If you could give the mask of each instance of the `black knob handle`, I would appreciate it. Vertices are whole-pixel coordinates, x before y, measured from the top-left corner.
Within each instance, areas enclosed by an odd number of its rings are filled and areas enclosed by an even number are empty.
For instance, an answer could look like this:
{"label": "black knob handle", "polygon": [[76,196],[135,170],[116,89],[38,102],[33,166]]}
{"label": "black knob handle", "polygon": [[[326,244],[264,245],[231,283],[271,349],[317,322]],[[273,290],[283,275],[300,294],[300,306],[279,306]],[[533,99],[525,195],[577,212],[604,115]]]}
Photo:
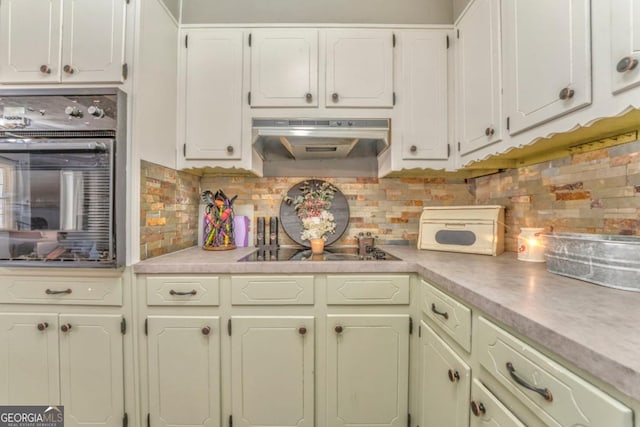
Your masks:
{"label": "black knob handle", "polygon": [[331,97],[332,97],[333,102],[338,102],[339,98],[339,94],[334,92]]}
{"label": "black knob handle", "polygon": [[51,70],[49,66],[47,65],[41,65],[39,69],[41,73],[46,74],[50,74],[51,72]]}
{"label": "black knob handle", "polygon": [[211,327],[210,326],[206,326],[202,328],[201,331],[203,335],[209,335],[211,331]]}
{"label": "black knob handle", "polygon": [[312,94],[310,93],[306,93],[305,97],[307,102],[312,102],[313,98]]}
{"label": "black knob handle", "polygon": [[450,369],[448,371],[448,376],[450,381],[452,382],[456,382],[460,380],[460,376],[458,371],[454,371]]}
{"label": "black knob handle", "polygon": [[624,73],[634,69],[638,64],[638,60],[630,56],[626,56],[619,60],[616,66],[616,70],[620,73]]}
{"label": "black knob handle", "polygon": [[63,71],[68,74],[73,74],[75,70],[74,69],[73,67],[69,65],[65,65],[63,68]]}
{"label": "black knob handle", "polygon": [[49,324],[46,322],[42,322],[37,324],[37,328],[39,331],[43,331],[48,328]]}
{"label": "black knob handle", "polygon": [[559,94],[559,99],[563,100],[567,100],[573,97],[575,93],[576,92],[572,89],[567,87],[561,90]]}
{"label": "black knob handle", "polygon": [[62,332],[67,332],[72,329],[72,325],[68,323],[62,324],[60,328]]}
{"label": "black knob handle", "polygon": [[343,326],[339,325],[336,325],[334,329],[336,333],[340,334],[341,333],[342,333],[344,329]]}
{"label": "black knob handle", "polygon": [[471,410],[474,415],[478,417],[486,413],[486,409],[482,402],[476,402],[472,400],[470,403]]}
{"label": "black knob handle", "polygon": [[493,128],[489,127],[488,126],[485,130],[485,135],[488,136],[493,136],[495,132],[495,130]]}
{"label": "black knob handle", "polygon": [[226,148],[227,153],[232,154],[234,151],[234,147],[230,145],[229,144]]}
{"label": "black knob handle", "polygon": [[307,331],[306,327],[300,327],[298,330],[298,331],[300,335],[304,335],[308,332]]}
{"label": "black knob handle", "polygon": [[412,145],[410,148],[410,152],[412,153],[416,153],[417,151],[417,147],[416,145]]}

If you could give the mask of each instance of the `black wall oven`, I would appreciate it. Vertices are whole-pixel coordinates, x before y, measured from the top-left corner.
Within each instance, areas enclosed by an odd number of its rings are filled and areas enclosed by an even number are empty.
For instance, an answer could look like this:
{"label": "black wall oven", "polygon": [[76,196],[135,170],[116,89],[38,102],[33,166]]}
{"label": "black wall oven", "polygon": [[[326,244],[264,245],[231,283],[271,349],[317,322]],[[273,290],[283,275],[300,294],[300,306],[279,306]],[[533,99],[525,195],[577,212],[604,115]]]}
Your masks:
{"label": "black wall oven", "polygon": [[77,90],[72,93],[55,90],[44,92],[18,91],[0,93],[0,265],[21,266],[102,267],[121,267],[125,262],[126,149],[124,124],[126,105],[125,94],[120,90]]}

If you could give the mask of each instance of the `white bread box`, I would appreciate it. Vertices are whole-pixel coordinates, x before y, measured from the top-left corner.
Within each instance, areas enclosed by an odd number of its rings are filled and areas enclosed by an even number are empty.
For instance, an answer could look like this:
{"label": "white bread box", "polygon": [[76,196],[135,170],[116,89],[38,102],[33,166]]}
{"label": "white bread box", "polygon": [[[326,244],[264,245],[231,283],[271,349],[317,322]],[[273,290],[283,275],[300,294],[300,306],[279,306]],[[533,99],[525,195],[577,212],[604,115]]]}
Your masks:
{"label": "white bread box", "polygon": [[418,249],[469,253],[491,255],[495,256],[501,254],[504,250],[504,206],[488,205],[486,206],[458,206],[436,207],[425,207],[420,219],[418,242]]}

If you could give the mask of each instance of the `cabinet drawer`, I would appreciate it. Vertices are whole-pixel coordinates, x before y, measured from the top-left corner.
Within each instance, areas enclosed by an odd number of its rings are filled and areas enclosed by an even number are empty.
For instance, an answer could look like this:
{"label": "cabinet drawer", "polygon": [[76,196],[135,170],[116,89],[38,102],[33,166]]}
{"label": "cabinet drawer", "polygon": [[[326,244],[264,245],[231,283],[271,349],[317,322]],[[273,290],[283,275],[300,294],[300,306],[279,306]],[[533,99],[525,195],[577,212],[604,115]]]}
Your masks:
{"label": "cabinet drawer", "polygon": [[387,305],[400,304],[409,304],[409,291],[410,275],[331,275],[327,277],[327,303],[335,305],[355,305],[364,304],[368,305],[375,304]]}
{"label": "cabinet drawer", "polygon": [[[614,399],[552,360],[489,321],[480,316],[478,326],[478,358],[481,365],[502,384],[519,400],[533,411],[549,426],[618,427],[631,427],[633,420],[631,409]],[[525,383],[538,389],[538,393],[527,388],[519,383]]]}
{"label": "cabinet drawer", "polygon": [[232,305],[312,305],[314,302],[314,279],[313,275],[287,276],[256,275],[258,276],[231,276],[231,283]]}
{"label": "cabinet drawer", "polygon": [[486,388],[482,385],[478,379],[474,379],[472,383],[471,392],[471,412],[470,427],[494,426],[507,427],[526,427],[523,423]]}
{"label": "cabinet drawer", "polygon": [[3,276],[2,281],[3,285],[0,289],[0,303],[45,304],[61,304],[74,305],[78,304],[119,306],[123,304],[122,287],[122,277],[88,277],[12,276]]}
{"label": "cabinet drawer", "polygon": [[434,287],[425,281],[422,281],[421,292],[421,307],[424,314],[436,323],[464,349],[469,352],[471,351],[471,310],[465,306]]}
{"label": "cabinet drawer", "polygon": [[219,305],[219,277],[215,276],[199,276],[170,276],[146,277],[147,295],[147,305],[186,305],[209,306],[215,306]]}

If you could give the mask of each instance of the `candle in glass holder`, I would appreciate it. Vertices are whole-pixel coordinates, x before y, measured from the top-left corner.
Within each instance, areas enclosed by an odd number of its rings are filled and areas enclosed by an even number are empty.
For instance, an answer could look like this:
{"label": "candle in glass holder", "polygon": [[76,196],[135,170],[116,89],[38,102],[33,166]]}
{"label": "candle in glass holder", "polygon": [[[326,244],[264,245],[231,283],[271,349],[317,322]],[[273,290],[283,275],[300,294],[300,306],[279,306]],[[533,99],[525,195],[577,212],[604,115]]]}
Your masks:
{"label": "candle in glass holder", "polygon": [[544,228],[521,228],[521,231],[518,237],[518,260],[532,262],[545,262],[544,253],[544,244],[542,234],[544,232]]}

